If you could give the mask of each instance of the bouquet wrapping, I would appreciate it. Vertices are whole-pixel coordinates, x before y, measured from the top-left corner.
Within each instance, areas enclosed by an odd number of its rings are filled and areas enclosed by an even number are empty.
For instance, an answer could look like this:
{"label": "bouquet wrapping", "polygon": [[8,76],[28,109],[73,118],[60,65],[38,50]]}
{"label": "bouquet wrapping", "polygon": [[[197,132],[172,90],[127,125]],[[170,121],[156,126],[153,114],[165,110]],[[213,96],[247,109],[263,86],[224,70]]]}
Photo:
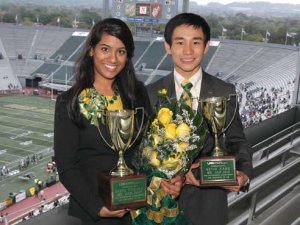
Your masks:
{"label": "bouquet wrapping", "polygon": [[146,225],[158,225],[156,224],[173,225],[177,224],[183,225],[188,224],[188,220],[179,209],[177,201],[174,199],[161,188],[160,185],[162,179],[169,179],[177,175],[186,173],[189,169],[193,161],[199,154],[203,146],[207,132],[206,124],[202,115],[195,111],[182,101],[171,101],[167,96],[167,91],[164,89],[158,93],[161,98],[160,104],[153,118],[149,122],[144,138],[141,144],[139,154],[135,163],[139,171],[145,173],[147,177],[148,186],[147,191],[147,205],[141,209],[131,211],[132,221],[133,225],[145,224]]}

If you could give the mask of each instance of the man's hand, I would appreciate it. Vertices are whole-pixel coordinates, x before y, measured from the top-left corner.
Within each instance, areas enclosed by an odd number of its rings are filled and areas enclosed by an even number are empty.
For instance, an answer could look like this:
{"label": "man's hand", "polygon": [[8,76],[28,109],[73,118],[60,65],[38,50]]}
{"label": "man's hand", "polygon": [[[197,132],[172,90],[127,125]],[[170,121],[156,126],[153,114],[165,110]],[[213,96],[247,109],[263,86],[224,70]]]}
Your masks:
{"label": "man's hand", "polygon": [[177,198],[179,195],[182,187],[183,181],[183,177],[179,175],[178,175],[173,178],[168,180],[161,180],[161,186],[165,192],[171,195],[173,199]]}
{"label": "man's hand", "polygon": [[242,172],[237,170],[236,173],[238,184],[238,186],[223,186],[223,188],[229,191],[235,192],[239,192],[240,190],[245,184],[249,179],[249,178],[246,174]]}
{"label": "man's hand", "polygon": [[106,207],[102,207],[99,213],[99,216],[102,217],[116,217],[121,218],[128,212],[130,211],[127,209],[123,209],[119,210],[111,211],[107,208]]}
{"label": "man's hand", "polygon": [[186,176],[185,184],[188,184],[193,185],[199,187],[200,185],[200,181],[196,179],[192,171],[192,169],[199,168],[200,166],[200,162],[199,162],[192,164],[189,170],[186,174],[185,176]]}

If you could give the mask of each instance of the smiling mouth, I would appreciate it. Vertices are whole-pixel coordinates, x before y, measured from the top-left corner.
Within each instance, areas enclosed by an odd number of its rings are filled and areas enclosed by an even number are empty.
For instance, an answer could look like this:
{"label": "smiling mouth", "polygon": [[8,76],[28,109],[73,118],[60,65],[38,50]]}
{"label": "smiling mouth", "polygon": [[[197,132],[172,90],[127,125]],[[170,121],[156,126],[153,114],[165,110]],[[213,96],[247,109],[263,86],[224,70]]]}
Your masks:
{"label": "smiling mouth", "polygon": [[181,61],[185,63],[189,63],[194,62],[194,59],[188,59],[182,58]]}
{"label": "smiling mouth", "polygon": [[115,65],[105,64],[105,67],[110,70],[114,70],[118,67]]}

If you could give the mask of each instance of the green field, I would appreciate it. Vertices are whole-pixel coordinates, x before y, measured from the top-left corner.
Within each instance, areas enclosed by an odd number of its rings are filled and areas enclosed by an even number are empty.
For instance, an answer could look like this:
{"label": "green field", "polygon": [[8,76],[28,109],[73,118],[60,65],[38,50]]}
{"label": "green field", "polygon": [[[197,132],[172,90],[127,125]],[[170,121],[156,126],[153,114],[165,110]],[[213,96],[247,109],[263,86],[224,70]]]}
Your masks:
{"label": "green field", "polygon": [[[33,172],[36,177],[44,181],[52,175],[45,171],[47,163],[51,161],[51,157],[53,154],[53,126],[55,101],[48,98],[33,96],[27,96],[19,95],[17,96],[0,96],[0,167],[1,171],[4,165],[7,168],[14,168],[19,162],[27,157],[31,161],[27,167],[23,167],[18,174],[11,176],[1,176],[0,183],[0,201],[1,201],[7,198],[10,192],[18,192],[34,185],[33,180],[22,180],[19,177],[29,172]],[[34,162],[31,159],[34,154],[39,155]],[[45,151],[49,153],[44,155],[40,153]]]}

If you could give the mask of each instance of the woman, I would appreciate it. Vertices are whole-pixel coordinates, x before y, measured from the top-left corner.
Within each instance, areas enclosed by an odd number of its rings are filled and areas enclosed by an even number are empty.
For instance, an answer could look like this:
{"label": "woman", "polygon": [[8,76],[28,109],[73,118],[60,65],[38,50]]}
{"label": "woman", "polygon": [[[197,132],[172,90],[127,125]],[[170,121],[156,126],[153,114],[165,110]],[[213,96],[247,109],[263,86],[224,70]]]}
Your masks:
{"label": "woman", "polygon": [[[127,25],[119,19],[109,18],[95,24],[86,40],[81,56],[76,63],[76,80],[71,89],[61,95],[57,99],[55,114],[54,141],[55,158],[61,181],[70,193],[69,214],[79,218],[84,225],[93,224],[107,224],[111,225],[118,224],[123,225],[130,224],[128,209],[112,211],[105,207],[102,200],[98,195],[97,172],[102,171],[109,171],[117,164],[118,154],[106,145],[99,133],[100,129],[105,139],[109,138],[104,120],[105,118],[99,110],[133,109],[144,106],[145,114],[139,113],[136,120],[136,127],[141,125],[141,118],[147,119],[150,109],[150,105],[147,93],[142,83],[136,79],[132,62],[134,47],[133,37]],[[129,165],[139,140],[125,152],[125,161]]]}

